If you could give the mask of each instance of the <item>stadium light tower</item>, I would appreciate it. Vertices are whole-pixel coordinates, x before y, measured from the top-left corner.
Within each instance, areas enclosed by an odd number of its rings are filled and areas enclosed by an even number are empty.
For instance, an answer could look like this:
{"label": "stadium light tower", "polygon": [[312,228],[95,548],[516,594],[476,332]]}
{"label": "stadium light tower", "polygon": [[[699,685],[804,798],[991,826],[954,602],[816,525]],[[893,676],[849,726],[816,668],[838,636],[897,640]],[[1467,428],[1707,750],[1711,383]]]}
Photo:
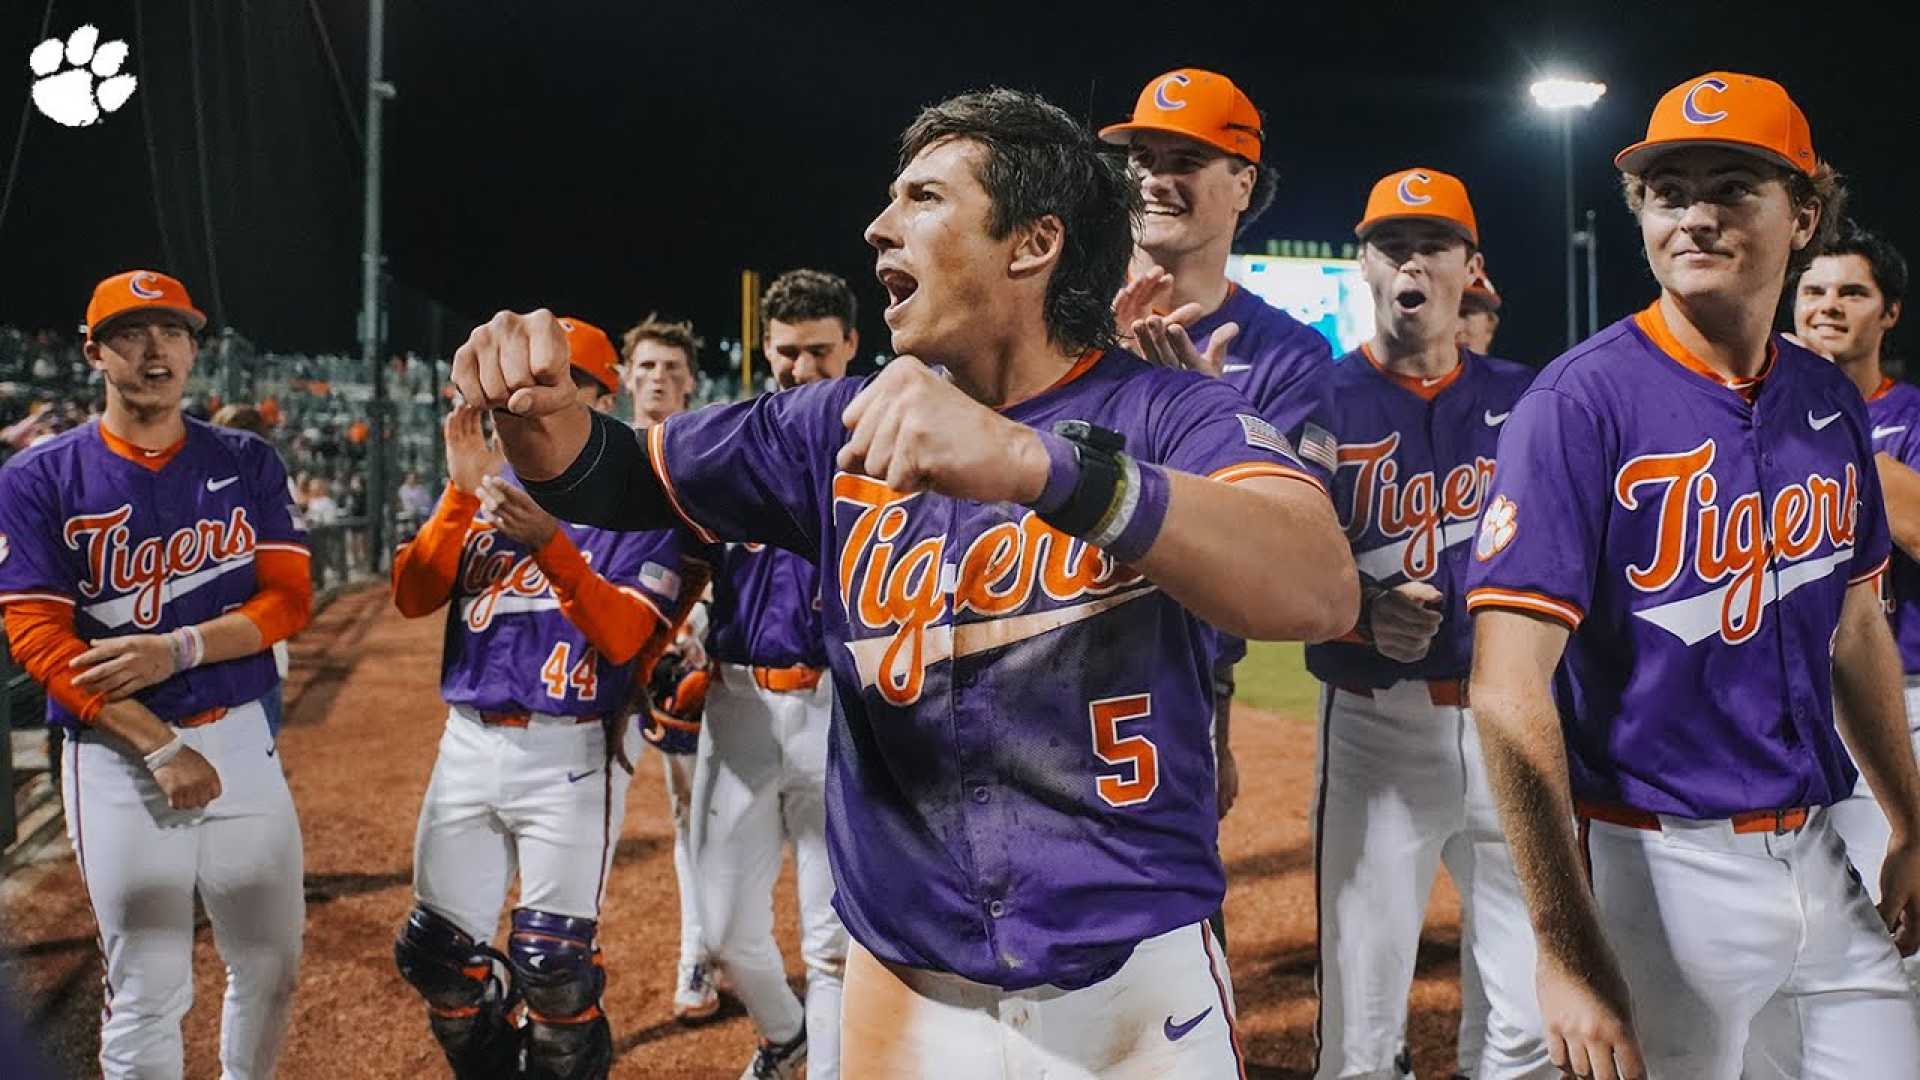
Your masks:
{"label": "stadium light tower", "polygon": [[1575,222],[1575,204],[1572,141],[1573,113],[1589,109],[1604,95],[1606,88],[1603,83],[1563,78],[1548,78],[1531,83],[1530,92],[1536,106],[1559,116],[1562,139],[1565,197],[1566,263],[1566,317],[1567,345],[1570,350],[1578,341],[1575,246],[1580,242]]}

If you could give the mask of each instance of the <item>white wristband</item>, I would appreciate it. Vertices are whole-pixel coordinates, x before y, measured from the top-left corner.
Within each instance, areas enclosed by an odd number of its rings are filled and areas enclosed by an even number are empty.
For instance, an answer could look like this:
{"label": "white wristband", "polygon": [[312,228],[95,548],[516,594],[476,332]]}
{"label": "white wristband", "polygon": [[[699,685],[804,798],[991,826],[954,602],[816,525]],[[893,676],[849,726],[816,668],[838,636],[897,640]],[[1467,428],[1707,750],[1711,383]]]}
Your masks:
{"label": "white wristband", "polygon": [[169,742],[144,756],[144,762],[150,772],[154,771],[171,762],[180,752],[187,747],[181,735],[175,734]]}

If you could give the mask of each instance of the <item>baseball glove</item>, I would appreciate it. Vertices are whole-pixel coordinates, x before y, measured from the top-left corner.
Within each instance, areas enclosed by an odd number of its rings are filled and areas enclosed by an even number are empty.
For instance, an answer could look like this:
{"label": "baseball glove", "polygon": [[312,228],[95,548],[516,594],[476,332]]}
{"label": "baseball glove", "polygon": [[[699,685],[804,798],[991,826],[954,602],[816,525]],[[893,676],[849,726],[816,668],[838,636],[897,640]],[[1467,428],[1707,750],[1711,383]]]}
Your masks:
{"label": "baseball glove", "polygon": [[643,737],[663,753],[688,755],[696,752],[710,675],[707,669],[689,666],[678,652],[668,652],[655,666],[647,688],[647,721],[642,730]]}

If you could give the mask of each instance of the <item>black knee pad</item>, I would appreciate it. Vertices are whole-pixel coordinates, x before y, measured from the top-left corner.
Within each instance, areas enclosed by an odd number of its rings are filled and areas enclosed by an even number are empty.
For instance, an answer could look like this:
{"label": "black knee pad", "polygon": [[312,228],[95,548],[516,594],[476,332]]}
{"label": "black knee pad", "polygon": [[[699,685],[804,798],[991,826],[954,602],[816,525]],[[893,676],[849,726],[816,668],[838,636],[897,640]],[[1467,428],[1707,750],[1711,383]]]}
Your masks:
{"label": "black knee pad", "polygon": [[594,944],[596,921],[521,908],[514,911],[508,959],[528,1013],[527,1076],[532,1080],[586,1080],[605,1076],[612,1062],[610,1027],[599,1006],[605,983],[600,951]]}
{"label": "black knee pad", "polygon": [[395,962],[404,978],[420,992],[428,1004],[430,1028],[443,1049],[457,1080],[498,1080],[519,1075],[520,1034],[510,1020],[516,1001],[503,972],[504,960],[496,951],[475,941],[446,918],[418,906],[409,915],[395,942]]}

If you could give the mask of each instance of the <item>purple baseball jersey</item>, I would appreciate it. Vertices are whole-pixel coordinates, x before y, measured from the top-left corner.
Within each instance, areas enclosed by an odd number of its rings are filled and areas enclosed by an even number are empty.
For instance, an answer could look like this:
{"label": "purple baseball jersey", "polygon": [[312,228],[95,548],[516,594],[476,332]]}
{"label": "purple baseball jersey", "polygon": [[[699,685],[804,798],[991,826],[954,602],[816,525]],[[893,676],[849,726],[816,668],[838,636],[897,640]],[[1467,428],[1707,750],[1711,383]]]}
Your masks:
{"label": "purple baseball jersey", "polygon": [[[449,605],[443,647],[441,690],[445,702],[493,712],[537,712],[585,717],[625,708],[632,686],[633,664],[612,662],[598,654],[583,631],[566,616],[529,548],[496,529],[481,510],[467,531]],[[664,621],[677,606],[686,560],[697,559],[700,546],[680,528],[641,533],[615,532],[560,521],[559,525],[594,571],[626,593],[640,598]],[[517,485],[519,481],[508,469],[504,478]]]}
{"label": "purple baseball jersey", "polygon": [[1443,620],[1425,658],[1410,664],[1389,660],[1369,645],[1351,640],[1307,647],[1307,667],[1320,680],[1336,686],[1382,688],[1402,679],[1465,678],[1471,670],[1472,625],[1466,610],[1466,573],[1480,510],[1493,479],[1499,432],[1535,373],[1523,365],[1461,350],[1459,364],[1449,374],[1426,380],[1388,373],[1363,345],[1335,366],[1330,380],[1339,457],[1333,490],[1334,504],[1364,582],[1385,588],[1416,581],[1432,585],[1443,594]]}
{"label": "purple baseball jersey", "polygon": [[[121,456],[108,446],[97,419],[20,453],[0,469],[0,601],[33,598],[71,602],[75,607],[75,631],[83,640],[164,632],[213,619],[246,602],[258,592],[254,552],[279,549],[306,553],[306,534],[293,523],[285,469],[273,447],[252,433],[215,427],[188,416],[185,444],[157,471]],[[210,709],[234,707],[260,699],[280,681],[272,653],[265,651],[184,671],[134,695],[163,721],[180,721]],[[76,729],[80,720],[49,697],[48,723]]]}
{"label": "purple baseball jersey", "polygon": [[718,662],[773,668],[828,666],[825,643],[821,624],[819,570],[813,562],[786,550],[757,543],[727,544],[715,570],[711,624],[706,645],[708,654]]}
{"label": "purple baseball jersey", "polygon": [[[1884,453],[1908,467],[1920,469],[1920,388],[1887,378],[1868,400],[1867,409],[1872,425],[1872,446],[1877,453]],[[1920,563],[1896,547],[1892,553],[1888,573],[1882,578],[1882,599],[1902,657],[1903,670],[1909,674],[1920,673]]]}
{"label": "purple baseball jersey", "polygon": [[1565,731],[1574,798],[1697,819],[1836,802],[1852,793],[1856,774],[1833,723],[1831,646],[1847,587],[1879,574],[1890,552],[1865,403],[1847,378],[1828,362],[1778,337],[1763,377],[1732,386],[1672,339],[1656,306],[1606,329],[1547,368],[1514,408],[1499,445],[1499,466],[1469,569],[1469,609],[1507,608],[1559,620],[1572,631],[1553,689]]}
{"label": "purple baseball jersey", "polygon": [[[836,470],[835,454],[849,436],[840,415],[863,383],[838,379],[673,418],[650,431],[650,457],[678,511],[705,540],[766,540],[816,560],[823,579],[822,612],[836,699],[826,792],[836,907],[854,938],[882,959],[1007,988],[1087,986],[1117,971],[1138,941],[1205,918],[1219,907],[1224,883],[1216,845],[1210,631],[1174,600],[1097,549],[1055,531],[1024,507],[893,492],[874,480]],[[1310,479],[1273,430],[1231,386],[1195,373],[1157,368],[1119,350],[1089,355],[1055,386],[1003,413],[1035,428],[1077,418],[1120,432],[1138,459],[1228,481],[1268,475]]]}
{"label": "purple baseball jersey", "polygon": [[[1239,328],[1226,350],[1220,378],[1238,389],[1288,441],[1298,460],[1325,486],[1329,486],[1335,465],[1329,387],[1333,366],[1331,347],[1325,337],[1238,284],[1229,282],[1229,295],[1219,308],[1187,327],[1196,346],[1204,351],[1218,327],[1230,322]],[[1220,664],[1231,665],[1246,655],[1245,641],[1227,634],[1216,634]]]}

